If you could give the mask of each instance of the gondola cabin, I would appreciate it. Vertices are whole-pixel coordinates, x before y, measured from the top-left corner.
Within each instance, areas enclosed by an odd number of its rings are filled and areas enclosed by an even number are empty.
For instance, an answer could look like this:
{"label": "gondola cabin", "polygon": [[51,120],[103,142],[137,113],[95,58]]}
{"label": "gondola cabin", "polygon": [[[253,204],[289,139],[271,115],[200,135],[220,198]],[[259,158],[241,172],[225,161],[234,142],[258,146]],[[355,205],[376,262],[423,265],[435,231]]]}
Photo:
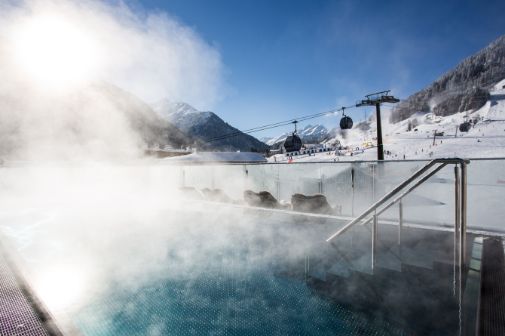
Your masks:
{"label": "gondola cabin", "polygon": [[459,125],[459,131],[462,132],[468,132],[470,130],[471,126],[470,122],[466,121],[464,122],[463,123]]}
{"label": "gondola cabin", "polygon": [[299,136],[294,133],[293,134],[288,136],[285,140],[283,144],[283,148],[286,153],[299,151],[301,149],[302,145],[302,141]]}
{"label": "gondola cabin", "polygon": [[340,128],[343,129],[351,129],[353,126],[353,120],[348,116],[343,116],[340,121]]}

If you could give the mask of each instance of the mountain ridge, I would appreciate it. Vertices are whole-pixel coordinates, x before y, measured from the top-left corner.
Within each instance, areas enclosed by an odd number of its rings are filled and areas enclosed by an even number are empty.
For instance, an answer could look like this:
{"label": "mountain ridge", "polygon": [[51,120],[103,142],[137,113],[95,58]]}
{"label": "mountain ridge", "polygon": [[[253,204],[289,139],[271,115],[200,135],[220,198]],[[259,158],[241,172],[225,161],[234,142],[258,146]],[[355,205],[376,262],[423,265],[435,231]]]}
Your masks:
{"label": "mountain ridge", "polygon": [[466,58],[449,71],[445,73],[425,88],[413,94],[401,102],[394,108],[390,118],[390,122],[398,122],[406,119],[416,113],[427,113],[431,112],[441,116],[445,116],[464,111],[480,109],[489,98],[489,89],[496,83],[505,77],[505,36],[504,34],[476,53]]}
{"label": "mountain ridge", "polygon": [[[323,141],[329,137],[330,132],[324,125],[318,124],[314,125],[310,124],[297,131],[297,135],[299,136],[304,143],[319,143]],[[265,138],[265,142],[269,145],[275,148],[283,142],[286,138],[288,136],[292,134],[292,132],[286,132],[276,137]]]}
{"label": "mountain ridge", "polygon": [[[207,150],[238,151],[266,152],[269,148],[268,145],[248,134],[242,132],[226,122],[213,112],[209,111],[200,111],[188,104],[183,102],[174,102],[167,100],[163,100],[152,105],[153,109],[161,117],[170,122],[187,134],[192,137],[200,140],[202,144],[202,149]],[[218,139],[229,134],[236,134],[235,136]]]}

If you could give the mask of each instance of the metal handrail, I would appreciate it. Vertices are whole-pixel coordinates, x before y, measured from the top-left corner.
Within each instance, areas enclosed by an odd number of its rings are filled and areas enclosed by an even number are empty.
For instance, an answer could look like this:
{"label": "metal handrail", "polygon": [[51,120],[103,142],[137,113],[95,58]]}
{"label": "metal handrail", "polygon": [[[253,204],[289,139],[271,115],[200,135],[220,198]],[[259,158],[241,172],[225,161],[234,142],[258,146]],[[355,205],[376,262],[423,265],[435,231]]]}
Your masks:
{"label": "metal handrail", "polygon": [[[360,215],[337,231],[325,240],[329,242],[345,232],[357,223],[361,221],[390,199],[400,192],[406,187],[425,173],[436,164],[442,164],[433,171],[426,175],[414,185],[405,192],[388,204],[379,214],[381,213],[404,197],[448,164],[453,164],[460,165],[462,168],[466,166],[467,160],[456,158],[446,158],[444,159],[435,159],[429,162],[428,164],[421,168],[413,174],[406,180],[392,190],[372,205]],[[369,222],[373,217],[372,215],[365,223]],[[465,209],[466,207],[466,196],[465,198]]]}
{"label": "metal handrail", "polygon": [[[363,223],[364,225],[373,219],[371,245],[372,243],[371,267],[373,272],[375,268],[377,252],[378,236],[378,216],[395,204],[399,201],[398,243],[401,250],[401,243],[403,220],[403,212],[402,199],[407,195],[418,187],[443,168],[449,164],[455,164],[454,170],[455,178],[454,192],[455,202],[454,248],[454,267],[453,294],[457,296],[461,312],[463,297],[462,282],[463,284],[463,271],[466,267],[466,233],[467,201],[467,178],[466,165],[469,161],[457,158],[449,159],[434,159],[372,205],[359,216],[347,224],[328,238],[326,241],[334,244],[331,240],[342,234],[372,213],[374,214]],[[378,207],[386,204],[383,208],[377,211]],[[436,164],[441,164],[434,169],[432,169]],[[403,190],[410,185],[411,185],[407,190]]]}

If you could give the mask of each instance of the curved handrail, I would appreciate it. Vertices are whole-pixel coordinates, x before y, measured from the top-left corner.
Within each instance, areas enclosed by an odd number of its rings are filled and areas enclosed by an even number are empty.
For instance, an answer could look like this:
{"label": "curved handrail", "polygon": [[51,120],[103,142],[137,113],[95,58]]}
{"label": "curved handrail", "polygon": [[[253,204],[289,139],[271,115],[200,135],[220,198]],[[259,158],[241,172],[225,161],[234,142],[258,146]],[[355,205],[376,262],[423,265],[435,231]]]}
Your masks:
{"label": "curved handrail", "polygon": [[418,170],[402,183],[389,192],[376,202],[373,204],[359,216],[341,228],[329,237],[325,242],[329,242],[349,229],[357,223],[361,221],[370,214],[414,181],[425,173],[436,164],[442,164],[440,167],[426,175],[417,183],[385,207],[388,208],[412,191],[441,169],[448,164],[455,164],[466,165],[467,161],[459,158],[441,158],[439,159],[435,159],[431,161],[426,165]]}

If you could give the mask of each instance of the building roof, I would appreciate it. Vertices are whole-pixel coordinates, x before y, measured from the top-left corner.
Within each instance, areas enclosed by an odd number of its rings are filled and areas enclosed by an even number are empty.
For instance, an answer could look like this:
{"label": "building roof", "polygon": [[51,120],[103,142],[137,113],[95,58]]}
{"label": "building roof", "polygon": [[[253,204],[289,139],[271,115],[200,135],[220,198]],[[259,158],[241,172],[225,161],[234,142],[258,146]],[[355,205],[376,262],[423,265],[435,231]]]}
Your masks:
{"label": "building roof", "polygon": [[214,162],[237,163],[263,163],[267,162],[266,158],[262,154],[253,152],[196,152],[191,154],[182,156],[167,158],[163,159],[164,161],[169,162],[178,162],[185,163],[183,162],[199,163]]}

